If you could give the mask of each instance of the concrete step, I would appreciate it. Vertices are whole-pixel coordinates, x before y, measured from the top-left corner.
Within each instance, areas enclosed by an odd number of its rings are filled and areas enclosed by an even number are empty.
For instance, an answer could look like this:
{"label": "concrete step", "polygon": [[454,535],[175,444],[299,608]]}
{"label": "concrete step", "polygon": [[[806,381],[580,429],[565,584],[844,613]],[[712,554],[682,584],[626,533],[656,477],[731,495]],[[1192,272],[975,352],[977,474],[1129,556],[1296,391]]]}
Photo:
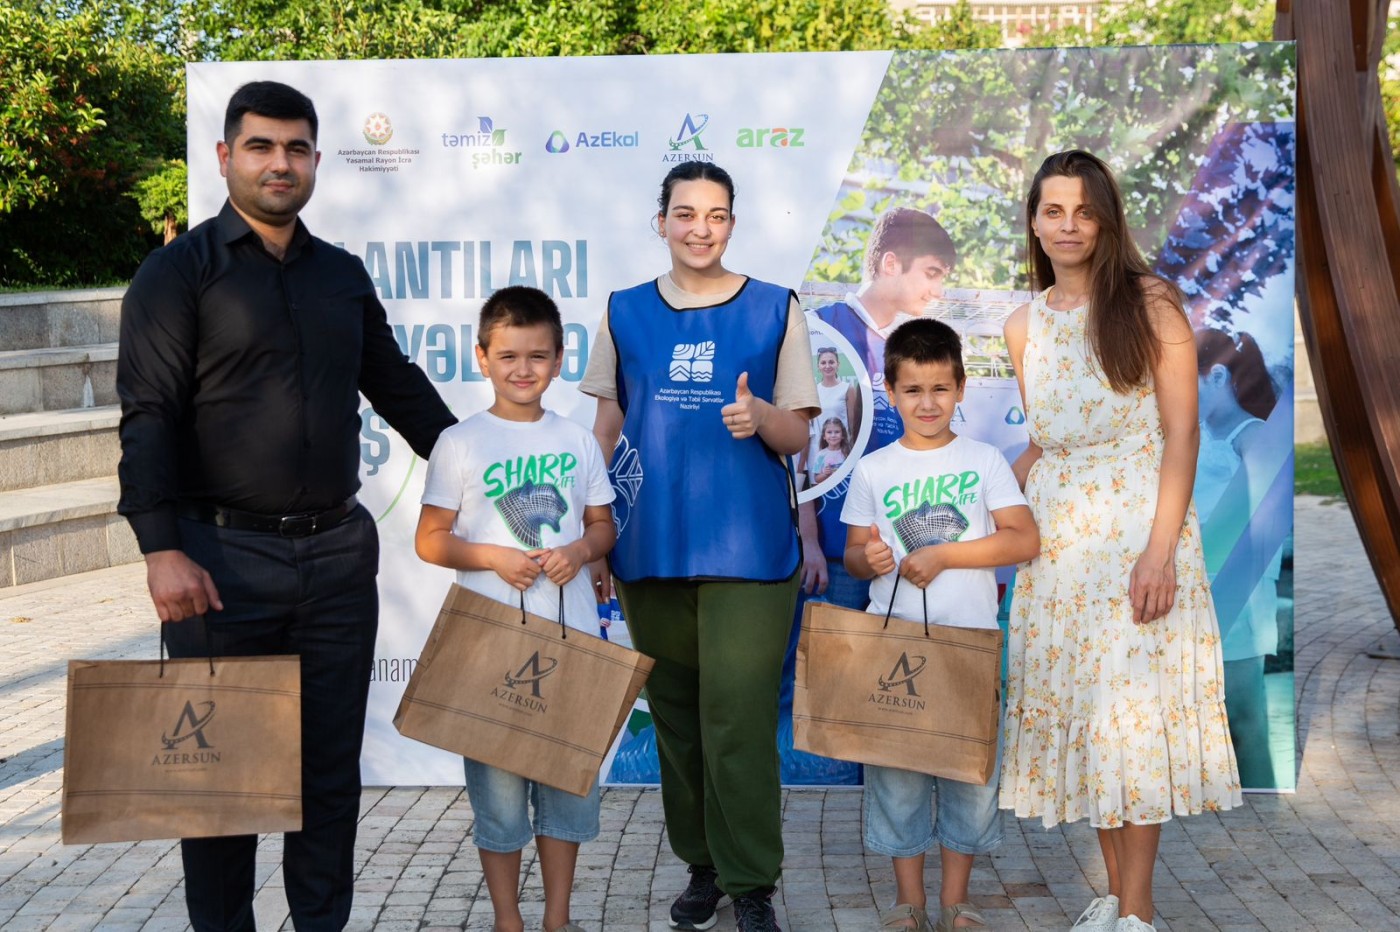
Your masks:
{"label": "concrete step", "polygon": [[37,486],[109,476],[115,474],[120,454],[117,430],[120,419],[120,408],[116,404],[98,407],[38,412],[0,416],[0,491],[9,491]]}
{"label": "concrete step", "polygon": [[0,492],[0,588],[138,561],[142,556],[126,521],[115,512],[119,491],[116,477],[110,476],[10,491]]}
{"label": "concrete step", "polygon": [[125,287],[0,295],[0,351],[8,351],[117,342],[121,299],[125,291]]}
{"label": "concrete step", "polygon": [[78,346],[0,351],[0,415],[5,415],[116,404],[115,376],[118,348],[115,342]]}

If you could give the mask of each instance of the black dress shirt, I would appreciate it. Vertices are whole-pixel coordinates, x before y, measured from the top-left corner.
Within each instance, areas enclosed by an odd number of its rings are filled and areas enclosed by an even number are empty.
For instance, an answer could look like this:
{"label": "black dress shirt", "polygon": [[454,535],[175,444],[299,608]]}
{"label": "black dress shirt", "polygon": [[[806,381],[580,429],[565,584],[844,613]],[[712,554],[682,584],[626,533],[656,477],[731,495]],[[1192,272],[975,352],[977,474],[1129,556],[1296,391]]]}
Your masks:
{"label": "black dress shirt", "polygon": [[180,500],[270,515],[323,511],[345,500],[359,488],[359,391],[421,457],[428,457],[439,433],[456,422],[421,369],[409,362],[394,339],[384,310],[359,259],[311,235],[300,221],[282,262],[275,258],[227,201],[220,213],[154,253],[140,267],[123,300],[117,378],[122,408],[119,512],[128,517],[143,553],[181,547],[175,507]]}

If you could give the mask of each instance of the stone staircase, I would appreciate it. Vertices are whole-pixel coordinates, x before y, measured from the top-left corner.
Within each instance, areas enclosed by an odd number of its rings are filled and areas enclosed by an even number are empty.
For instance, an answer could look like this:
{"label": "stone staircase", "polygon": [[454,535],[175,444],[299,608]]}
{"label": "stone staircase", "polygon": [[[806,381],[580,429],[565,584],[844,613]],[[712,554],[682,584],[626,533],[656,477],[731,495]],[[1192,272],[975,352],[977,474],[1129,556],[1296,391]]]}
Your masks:
{"label": "stone staircase", "polygon": [[0,295],[0,588],[136,561],[142,558],[125,520],[116,514],[119,410],[114,387],[121,288],[79,291]]}

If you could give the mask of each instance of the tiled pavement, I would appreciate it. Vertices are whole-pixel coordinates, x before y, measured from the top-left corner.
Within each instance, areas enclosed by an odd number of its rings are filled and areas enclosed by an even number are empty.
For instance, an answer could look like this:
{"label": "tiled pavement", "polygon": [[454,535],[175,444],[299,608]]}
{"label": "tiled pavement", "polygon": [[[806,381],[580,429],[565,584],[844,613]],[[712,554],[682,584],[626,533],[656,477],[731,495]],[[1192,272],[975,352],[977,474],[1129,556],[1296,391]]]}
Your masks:
{"label": "tiled pavement", "polygon": [[[1400,661],[1367,655],[1382,640],[1397,654],[1400,647],[1344,505],[1298,499],[1295,578],[1300,774],[1296,796],[1249,795],[1242,810],[1171,822],[1164,829],[1156,893],[1159,930],[1400,929]],[[140,567],[123,567],[0,593],[0,927],[11,930],[186,929],[178,852],[173,842],[67,847],[58,841],[66,657],[132,657],[152,654],[154,631]],[[396,787],[365,790],[357,853],[356,929],[490,929],[490,911],[475,850],[466,838],[473,814],[458,788]],[[893,890],[888,860],[862,854],[859,792],[803,790],[784,795],[787,855],[778,916],[789,932],[873,930],[877,904],[889,904]],[[684,870],[664,843],[658,794],[650,790],[614,789],[604,793],[603,836],[581,852],[573,915],[590,930],[661,932],[670,900],[685,882]],[[1007,816],[1007,841],[992,858],[979,859],[973,876],[973,896],[997,930],[1064,929],[1104,881],[1093,835],[1082,823],[1047,832]],[[281,927],[287,915],[277,863],[281,842],[271,837],[262,844],[257,911],[264,929]],[[528,928],[537,928],[542,909],[538,870],[533,860],[525,889]],[[723,910],[718,930],[733,929],[731,911]]]}

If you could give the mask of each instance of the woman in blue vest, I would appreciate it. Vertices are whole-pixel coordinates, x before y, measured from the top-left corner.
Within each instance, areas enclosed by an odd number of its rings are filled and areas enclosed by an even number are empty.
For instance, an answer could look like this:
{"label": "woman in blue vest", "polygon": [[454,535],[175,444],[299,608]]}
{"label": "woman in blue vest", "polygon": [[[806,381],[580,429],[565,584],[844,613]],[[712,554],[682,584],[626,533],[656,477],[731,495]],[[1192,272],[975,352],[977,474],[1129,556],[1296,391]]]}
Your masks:
{"label": "woman in blue vest", "polygon": [[[791,290],[728,271],[721,262],[734,228],[732,179],[712,162],[676,164],[662,184],[656,230],[669,249],[672,268],[657,279],[612,294],[581,388],[599,400],[594,433],[612,459],[619,539],[610,559],[612,578],[637,649],[657,660],[646,689],[657,736],[666,822],[672,848],[690,867],[690,883],[671,906],[672,928],[708,930],[723,899],[733,898],[738,928],[744,932],[777,930],[771,899],[782,861],[777,733],[779,680],[797,591],[800,558],[788,458],[807,446],[810,419],[819,412],[805,319]],[[611,581],[601,568],[596,574],[601,596],[610,595]]]}

